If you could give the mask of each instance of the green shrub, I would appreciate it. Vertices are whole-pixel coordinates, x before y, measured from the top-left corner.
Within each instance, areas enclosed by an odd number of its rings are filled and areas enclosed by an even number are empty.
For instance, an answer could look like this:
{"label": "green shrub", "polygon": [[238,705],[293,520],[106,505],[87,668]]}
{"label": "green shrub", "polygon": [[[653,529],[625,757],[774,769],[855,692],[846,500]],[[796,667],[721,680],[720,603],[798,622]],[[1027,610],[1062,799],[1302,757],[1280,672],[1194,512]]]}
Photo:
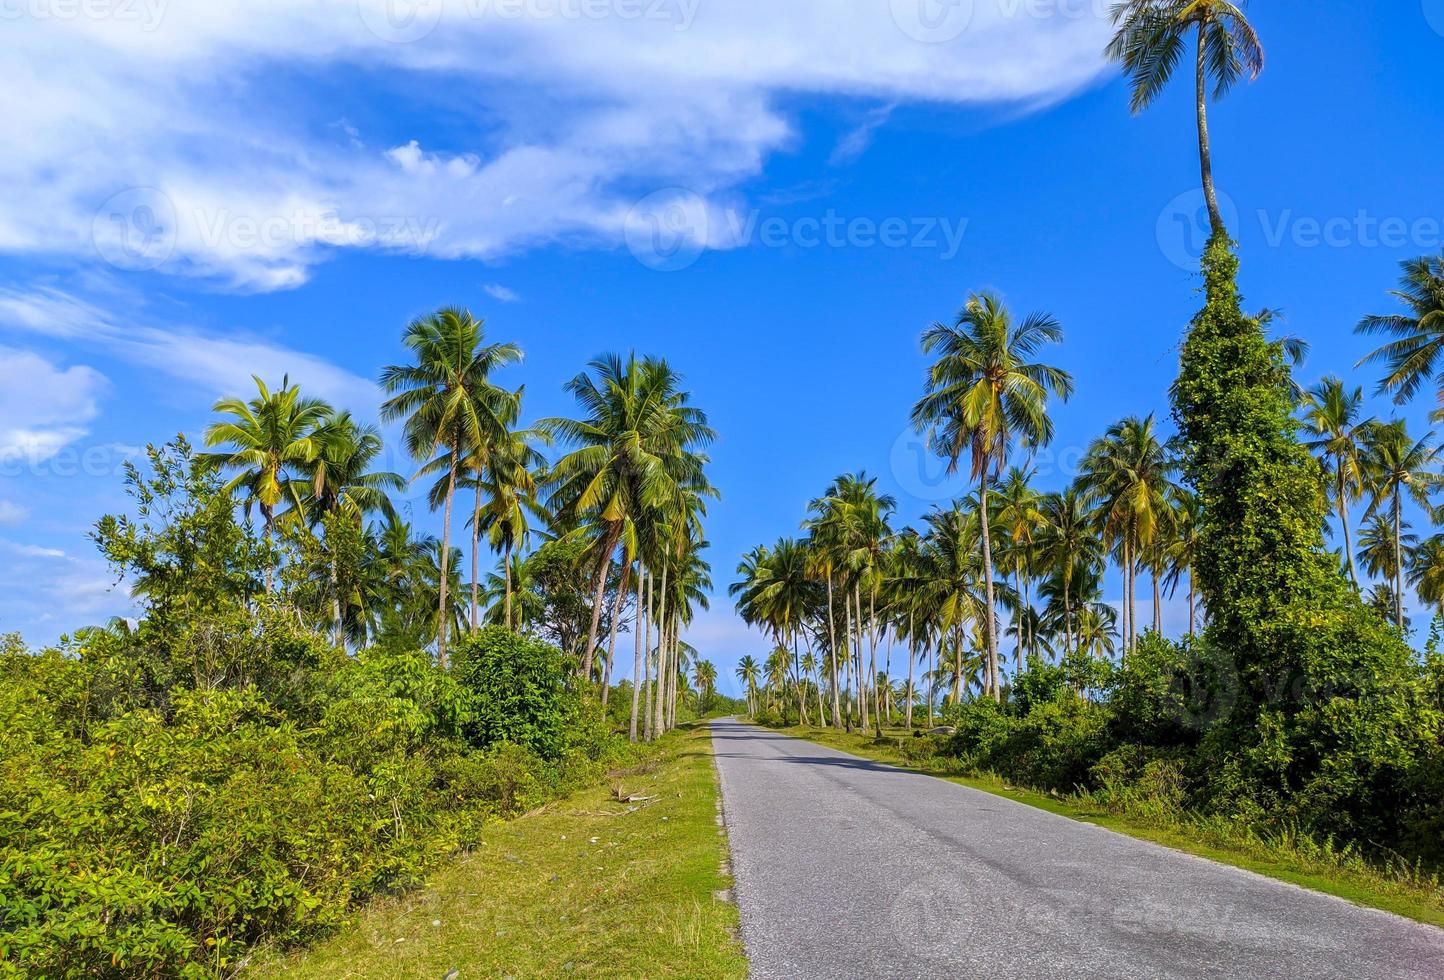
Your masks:
{"label": "green shrub", "polygon": [[558,649],[531,637],[515,634],[502,627],[488,627],[464,639],[455,647],[452,675],[471,697],[470,714],[465,727],[468,739],[480,749],[502,742],[525,746],[546,760],[555,760],[563,754],[567,724],[577,710],[565,688],[566,673],[562,655]]}

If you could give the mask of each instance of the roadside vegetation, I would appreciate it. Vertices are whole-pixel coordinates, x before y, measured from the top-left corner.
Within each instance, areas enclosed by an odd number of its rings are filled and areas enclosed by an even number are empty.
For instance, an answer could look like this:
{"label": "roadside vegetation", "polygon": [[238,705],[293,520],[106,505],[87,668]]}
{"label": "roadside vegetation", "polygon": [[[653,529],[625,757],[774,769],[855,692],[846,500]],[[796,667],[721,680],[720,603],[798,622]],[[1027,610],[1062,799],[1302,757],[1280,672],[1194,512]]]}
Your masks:
{"label": "roadside vegetation", "polygon": [[426,888],[373,903],[346,932],[305,954],[259,961],[253,972],[259,976],[354,978],[444,977],[454,970],[461,976],[589,976],[745,978],[748,972],[737,935],[737,909],[728,896],[726,841],[717,823],[717,791],[709,734],[704,726],[689,725],[659,741],[638,765],[608,774],[607,785],[584,790],[512,822],[489,827],[473,849],[438,873]]}
{"label": "roadside vegetation", "polygon": [[[1441,449],[1432,433],[1411,433],[1403,419],[1368,416],[1361,386],[1330,376],[1307,388],[1293,380],[1307,350],[1276,331],[1276,314],[1247,314],[1237,288],[1238,257],[1215,203],[1206,104],[1263,69],[1263,49],[1240,8],[1230,3],[1132,0],[1113,7],[1117,34],[1108,52],[1125,69],[1136,111],[1148,107],[1182,63],[1194,77],[1201,170],[1212,236],[1201,259],[1203,306],[1183,335],[1170,423],[1144,411],[1124,416],[1095,439],[1071,482],[1047,491],[1037,486],[1031,460],[1053,440],[1052,415],[1072,393],[1072,379],[1054,363],[1063,328],[1046,311],[1019,315],[990,293],[973,294],[954,319],[927,327],[920,343],[932,362],[911,416],[917,430],[952,472],[965,467],[975,491],[899,528],[894,501],[863,473],[838,477],[806,510],[802,531],[746,554],[731,589],[741,616],[769,633],[776,646],[765,662],[744,658],[737,673],[758,722],[866,733],[944,727],[945,733],[900,743],[904,759],[1077,801],[1160,832],[1191,834],[1396,891],[1436,914],[1444,847],[1444,661],[1438,645],[1444,608]],[[1394,313],[1364,315],[1358,331],[1392,338],[1360,362],[1385,366],[1376,390],[1401,406],[1427,390],[1444,393],[1438,355],[1444,328],[1444,257],[1407,261]],[[1164,599],[1186,596],[1187,621],[1173,639],[1164,635]],[[1409,588],[1435,617],[1427,627],[1405,617]],[[1104,601],[1105,575],[1113,567],[1123,583],[1118,608]]]}
{"label": "roadside vegetation", "polygon": [[[135,600],[138,616],[77,630],[52,649],[32,650],[14,635],[0,640],[0,968],[28,976],[234,976],[260,948],[282,951],[338,932],[372,896],[405,894],[457,855],[482,870],[489,827],[655,757],[647,745],[696,715],[730,707],[715,691],[716,670],[679,639],[708,586],[701,521],[713,492],[704,475],[710,430],[669,366],[658,358],[600,357],[570,383],[579,414],[520,427],[522,389],[498,386],[495,374],[521,357],[515,346],[487,342],[480,321],[448,308],[410,324],[402,339],[411,359],[382,370],[383,416],[398,423],[416,473],[409,479],[378,467],[386,452],[378,432],[284,380],[217,403],[200,452],[180,436],[126,468],[130,510],[96,521],[91,538]],[[440,540],[414,531],[399,495],[413,484],[442,518]],[[640,685],[609,682],[619,644],[626,640]],[[464,526],[468,552],[452,543],[454,526]],[[677,926],[711,929],[712,913]]]}

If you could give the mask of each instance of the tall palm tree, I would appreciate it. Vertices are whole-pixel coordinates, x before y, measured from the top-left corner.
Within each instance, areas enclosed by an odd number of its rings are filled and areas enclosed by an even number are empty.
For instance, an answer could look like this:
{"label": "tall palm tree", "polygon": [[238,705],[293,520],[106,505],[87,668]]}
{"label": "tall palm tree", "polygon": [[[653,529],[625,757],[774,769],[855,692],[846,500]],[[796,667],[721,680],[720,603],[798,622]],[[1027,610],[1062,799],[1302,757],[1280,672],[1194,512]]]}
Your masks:
{"label": "tall palm tree", "polygon": [[927,528],[922,556],[925,567],[925,596],[929,605],[928,618],[936,624],[940,642],[951,647],[953,658],[953,702],[959,702],[967,673],[964,669],[965,646],[964,637],[970,625],[981,631],[985,639],[983,654],[985,689],[993,694],[992,662],[987,656],[986,639],[990,628],[986,623],[995,613],[986,591],[983,564],[977,545],[980,537],[978,515],[965,510],[957,501],[949,509],[934,509],[924,518]]}
{"label": "tall palm tree", "polygon": [[[369,515],[378,514],[390,520],[395,512],[389,493],[406,489],[406,480],[395,472],[371,470],[372,466],[383,450],[382,440],[374,426],[358,424],[347,411],[329,415],[315,431],[320,448],[310,465],[311,477],[306,517],[314,524],[327,515],[359,527]],[[344,644],[339,570],[334,549],[330,565],[330,582],[336,645]]]}
{"label": "tall palm tree", "polygon": [[1356,589],[1359,584],[1349,521],[1349,505],[1361,498],[1364,482],[1364,436],[1374,420],[1361,418],[1363,398],[1361,386],[1347,391],[1342,380],[1329,375],[1305,392],[1302,404],[1302,415],[1306,431],[1313,438],[1306,444],[1319,458],[1326,474],[1332,478],[1332,492],[1344,539],[1344,547],[1351,579]]}
{"label": "tall palm tree", "polygon": [[[320,454],[323,443],[317,431],[333,412],[323,400],[301,396],[300,389],[286,378],[274,393],[258,376],[253,376],[258,395],[246,402],[236,397],[217,400],[212,410],[229,418],[210,424],[203,439],[208,447],[224,447],[223,451],[199,455],[203,464],[236,471],[225,487],[227,493],[244,487],[244,505],[247,515],[254,504],[262,515],[264,538],[270,544],[278,505],[287,500],[298,514],[302,511],[307,490],[306,470]],[[272,590],[273,570],[268,563],[265,575],[266,592]]]}
{"label": "tall palm tree", "polygon": [[1379,385],[1379,391],[1393,394],[1396,405],[1413,398],[1422,386],[1434,380],[1440,409],[1434,414],[1437,421],[1444,410],[1444,368],[1440,361],[1444,348],[1444,254],[1408,260],[1402,263],[1403,272],[1399,288],[1390,292],[1406,309],[1407,313],[1388,315],[1370,315],[1363,318],[1355,330],[1360,333],[1388,335],[1395,338],[1361,360],[1358,365],[1382,362],[1388,370]]}
{"label": "tall palm tree", "polygon": [[510,343],[485,344],[483,323],[461,308],[446,308],[415,320],[405,330],[403,342],[413,355],[414,364],[386,366],[381,375],[381,386],[391,396],[380,409],[384,420],[404,420],[404,436],[408,450],[415,459],[429,461],[442,453],[445,475],[443,534],[439,550],[437,641],[439,665],[445,667],[452,576],[450,536],[453,501],[464,454],[497,440],[517,414],[516,394],[496,386],[490,378],[495,371],[522,358],[520,347]]}
{"label": "tall palm tree", "polygon": [[1444,449],[1433,442],[1432,433],[1416,441],[1409,436],[1404,419],[1387,423],[1379,423],[1369,427],[1366,436],[1365,465],[1372,501],[1364,517],[1366,521],[1387,506],[1393,531],[1393,552],[1389,567],[1393,574],[1391,585],[1395,599],[1395,622],[1400,629],[1404,629],[1403,598],[1404,538],[1403,498],[1407,495],[1424,507],[1430,508],[1429,495],[1444,483],[1438,469]]}
{"label": "tall palm tree", "polygon": [[1199,156],[1203,189],[1213,235],[1225,234],[1214,183],[1207,117],[1208,83],[1213,82],[1212,100],[1219,101],[1240,78],[1256,79],[1264,68],[1264,54],[1259,38],[1244,14],[1245,0],[1122,0],[1110,9],[1116,31],[1105,52],[1109,59],[1120,63],[1131,88],[1131,110],[1136,115],[1151,105],[1167,85],[1184,54],[1192,34],[1195,46],[1195,105]]}
{"label": "tall palm tree", "polygon": [[1168,501],[1175,488],[1170,476],[1177,467],[1156,435],[1152,415],[1139,419],[1133,416],[1114,424],[1090,448],[1083,462],[1078,485],[1098,501],[1097,517],[1104,534],[1116,544],[1124,577],[1126,623],[1124,641],[1125,654],[1133,648],[1137,638],[1136,593],[1137,570],[1150,554],[1157,537],[1163,533],[1172,514]]}
{"label": "tall palm tree", "polygon": [[979,484],[984,573],[989,614],[985,619],[990,686],[994,697],[1000,699],[997,632],[992,611],[995,607],[994,577],[988,495],[990,479],[1001,473],[1017,445],[1030,452],[1051,442],[1053,427],[1046,409],[1050,395],[1066,401],[1074,385],[1067,371],[1031,360],[1043,346],[1061,341],[1061,328],[1049,314],[1034,312],[1017,324],[999,298],[986,292],[971,296],[953,324],[936,323],[922,334],[923,353],[938,355],[928,372],[925,395],[912,409],[913,424],[949,462],[949,472],[956,472],[962,453],[969,453],[972,476]]}
{"label": "tall palm tree", "polygon": [[707,458],[699,450],[715,437],[704,412],[690,405],[690,394],[680,389],[680,376],[662,360],[631,355],[625,360],[614,354],[598,358],[566,385],[582,412],[579,419],[550,418],[538,424],[543,430],[575,448],[553,464],[549,475],[553,488],[547,507],[571,525],[591,520],[598,530],[592,620],[582,662],[582,676],[589,676],[601,615],[605,586],[618,546],[626,544],[628,556],[636,554],[636,525],[648,511],[680,509],[687,489],[716,496],[702,475]]}

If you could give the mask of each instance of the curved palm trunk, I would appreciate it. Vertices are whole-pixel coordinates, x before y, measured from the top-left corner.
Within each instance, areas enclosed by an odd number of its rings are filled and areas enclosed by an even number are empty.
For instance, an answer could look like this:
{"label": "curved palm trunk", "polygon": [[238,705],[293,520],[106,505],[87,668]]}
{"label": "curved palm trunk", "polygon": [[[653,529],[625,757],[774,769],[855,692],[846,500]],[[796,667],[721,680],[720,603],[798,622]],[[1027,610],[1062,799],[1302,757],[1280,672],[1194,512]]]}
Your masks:
{"label": "curved palm trunk", "polygon": [[614,523],[606,532],[594,582],[593,595],[592,614],[586,646],[582,652],[581,673],[584,682],[590,682],[593,664],[593,655],[599,629],[606,582],[612,562],[612,557],[621,533],[621,523]]}
{"label": "curved palm trunk", "polygon": [[629,741],[636,743],[638,736],[638,715],[641,689],[643,685],[643,641],[642,636],[643,590],[647,577],[645,566],[638,562],[639,572],[633,630],[634,634],[634,665],[632,699],[629,730]]}
{"label": "curved palm trunk", "polygon": [[482,505],[482,491],[480,477],[478,472],[472,523],[472,538],[470,604],[470,628],[473,633],[479,629],[479,598],[478,587],[479,565],[480,521]]}
{"label": "curved palm trunk", "polygon": [[1209,216],[1211,230],[1214,235],[1224,234],[1226,230],[1221,217],[1214,184],[1206,108],[1206,79],[1205,24],[1200,22],[1197,29],[1196,80],[1196,109],[1199,151],[1202,185]]}
{"label": "curved palm trunk", "polygon": [[983,548],[986,606],[986,620],[985,625],[988,654],[987,672],[992,695],[997,702],[1001,700],[998,667],[998,646],[996,634],[994,576],[988,503],[988,476],[986,466],[980,476],[980,513]]}
{"label": "curved palm trunk", "polygon": [[1359,582],[1355,557],[1352,545],[1351,533],[1345,496],[1345,483],[1342,472],[1342,467],[1338,465],[1337,484],[1336,490],[1338,515],[1341,523],[1350,577],[1352,583],[1357,590]]}
{"label": "curved palm trunk", "polygon": [[453,501],[457,476],[458,452],[456,445],[451,448],[447,488],[444,507],[443,538],[439,565],[440,571],[438,621],[438,664],[444,670],[447,666],[446,652],[449,568],[450,549],[449,544]]}

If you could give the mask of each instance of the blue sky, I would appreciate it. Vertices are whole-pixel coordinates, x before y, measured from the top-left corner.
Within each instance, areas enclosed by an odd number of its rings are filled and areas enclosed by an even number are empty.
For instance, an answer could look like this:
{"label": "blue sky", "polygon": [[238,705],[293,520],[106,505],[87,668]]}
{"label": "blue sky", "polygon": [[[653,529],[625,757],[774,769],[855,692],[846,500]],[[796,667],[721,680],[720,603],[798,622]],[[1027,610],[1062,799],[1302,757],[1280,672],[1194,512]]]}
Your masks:
{"label": "blue sky", "polygon": [[[999,290],[1016,311],[1049,310],[1067,337],[1054,358],[1076,375],[1077,396],[1056,410],[1057,442],[1040,479],[1056,487],[1092,437],[1124,414],[1165,413],[1181,332],[1197,302],[1189,268],[1202,224],[1188,85],[1180,83],[1143,117],[1129,117],[1124,88],[1101,59],[1105,4],[1073,0],[879,0],[854,4],[698,0],[392,0],[392,18],[373,0],[183,4],[176,0],[99,0],[84,17],[38,0],[8,8],[0,108],[17,135],[0,153],[0,379],[0,626],[39,642],[129,608],[84,537],[95,517],[123,505],[118,463],[147,442],[202,429],[213,399],[283,373],[361,414],[375,414],[377,369],[400,356],[397,339],[408,319],[444,304],[465,304],[528,354],[503,380],[526,385],[529,417],[568,412],[562,384],[598,352],[631,349],[668,356],[720,431],[712,477],[724,494],[707,525],[719,598],[689,637],[729,677],[737,656],[766,650],[732,615],[724,591],[742,550],[796,529],[806,503],[837,473],[865,469],[898,498],[906,521],[958,490],[920,462],[905,419],[923,378],[916,336],[932,320],[949,318],[971,290]],[[1399,260],[1444,248],[1444,108],[1437,77],[1444,50],[1444,0],[1371,5],[1319,0],[1304,18],[1296,5],[1256,2],[1250,12],[1269,52],[1265,75],[1212,110],[1215,164],[1241,246],[1248,303],[1284,310],[1284,330],[1312,344],[1303,379],[1340,372],[1371,389],[1377,372],[1352,368],[1369,343],[1351,332],[1361,314],[1388,311]],[[1406,410],[1421,433],[1428,406]]]}

